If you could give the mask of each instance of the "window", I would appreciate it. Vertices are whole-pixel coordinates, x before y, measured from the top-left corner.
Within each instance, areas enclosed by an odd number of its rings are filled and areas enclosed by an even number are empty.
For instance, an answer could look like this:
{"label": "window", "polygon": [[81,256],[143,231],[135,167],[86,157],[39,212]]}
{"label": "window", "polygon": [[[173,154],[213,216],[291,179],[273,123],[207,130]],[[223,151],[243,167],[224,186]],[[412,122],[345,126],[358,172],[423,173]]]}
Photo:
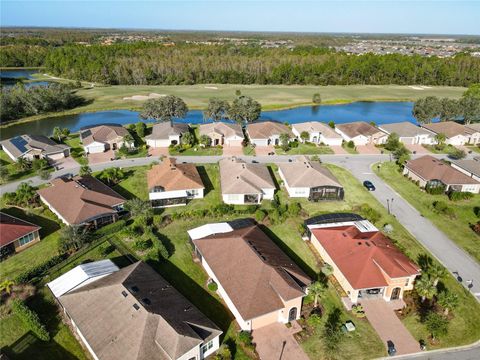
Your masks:
{"label": "window", "polygon": [[405,284],[406,287],[407,285],[408,287],[409,283],[410,278],[407,278]]}
{"label": "window", "polygon": [[206,344],[203,346],[202,347],[202,351],[203,355],[205,353],[213,347],[213,340],[210,341]]}
{"label": "window", "polygon": [[34,233],[29,233],[31,234],[28,234],[19,239],[19,242],[20,246],[26,245],[27,244],[31,242],[36,239],[35,238]]}
{"label": "window", "polygon": [[199,190],[197,189],[190,189],[192,190],[187,190],[187,196],[192,197],[198,196],[199,194]]}

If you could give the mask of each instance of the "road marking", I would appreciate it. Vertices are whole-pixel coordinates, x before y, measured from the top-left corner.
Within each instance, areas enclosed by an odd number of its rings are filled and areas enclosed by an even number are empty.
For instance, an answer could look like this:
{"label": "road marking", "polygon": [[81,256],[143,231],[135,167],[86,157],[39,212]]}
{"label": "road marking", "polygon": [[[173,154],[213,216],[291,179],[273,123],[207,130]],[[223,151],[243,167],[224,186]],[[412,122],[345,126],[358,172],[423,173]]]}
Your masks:
{"label": "road marking", "polygon": [[371,172],[366,172],[361,174],[365,175],[373,175],[373,173]]}

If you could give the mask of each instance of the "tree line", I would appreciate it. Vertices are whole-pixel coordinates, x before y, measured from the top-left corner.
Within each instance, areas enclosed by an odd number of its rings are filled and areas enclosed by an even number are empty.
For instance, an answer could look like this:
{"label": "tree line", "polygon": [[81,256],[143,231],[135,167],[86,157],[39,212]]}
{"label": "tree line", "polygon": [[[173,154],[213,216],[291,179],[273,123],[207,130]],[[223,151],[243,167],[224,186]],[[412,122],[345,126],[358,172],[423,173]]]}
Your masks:
{"label": "tree line", "polygon": [[480,82],[480,59],[463,53],[451,58],[412,56],[396,54],[383,55],[367,54],[359,56],[347,54],[313,46],[298,46],[293,49],[281,48],[266,49],[259,46],[244,46],[240,47],[231,45],[213,46],[186,44],[181,43],[174,46],[166,46],[156,43],[137,42],[115,44],[108,46],[97,45],[87,46],[71,44],[44,47],[36,45],[16,44],[2,47],[0,58],[0,66],[45,66],[49,72],[59,76],[114,85],[118,84],[133,85],[168,85],[210,83],[344,85],[357,84],[412,84],[462,86]]}

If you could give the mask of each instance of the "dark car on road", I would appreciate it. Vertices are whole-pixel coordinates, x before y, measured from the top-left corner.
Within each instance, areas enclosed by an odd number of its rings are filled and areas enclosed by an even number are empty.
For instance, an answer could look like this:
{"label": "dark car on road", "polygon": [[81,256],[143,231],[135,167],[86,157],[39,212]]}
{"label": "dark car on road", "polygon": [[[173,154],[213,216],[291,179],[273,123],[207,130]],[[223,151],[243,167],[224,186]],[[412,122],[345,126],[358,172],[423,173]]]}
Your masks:
{"label": "dark car on road", "polygon": [[371,181],[367,180],[363,182],[363,186],[370,191],[375,191],[375,187]]}
{"label": "dark car on road", "polygon": [[396,353],[396,349],[394,343],[390,340],[388,340],[387,343],[387,351],[389,356],[394,356]]}

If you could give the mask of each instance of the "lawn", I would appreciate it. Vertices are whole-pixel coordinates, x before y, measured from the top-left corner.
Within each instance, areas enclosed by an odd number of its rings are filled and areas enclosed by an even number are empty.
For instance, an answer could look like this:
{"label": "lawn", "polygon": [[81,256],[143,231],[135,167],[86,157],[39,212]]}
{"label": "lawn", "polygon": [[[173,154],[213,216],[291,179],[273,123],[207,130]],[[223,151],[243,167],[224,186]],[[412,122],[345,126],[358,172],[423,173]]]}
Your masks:
{"label": "lawn", "polygon": [[318,145],[311,143],[298,143],[298,147],[292,147],[286,152],[280,147],[275,147],[275,153],[278,155],[317,155],[334,154],[333,150],[328,146],[324,145]]}
{"label": "lawn", "polygon": [[[473,199],[454,202],[450,201],[446,195],[430,195],[423,191],[416,185],[404,177],[400,172],[398,167],[393,163],[383,163],[379,171],[376,166],[373,167],[375,172],[424,216],[429,219],[433,223],[451,239],[471,255],[478,261],[480,261],[480,237],[471,230],[469,225],[475,223],[479,220],[473,210],[475,206],[480,206],[480,195],[476,194]],[[455,218],[434,212],[432,204],[435,201],[442,201],[447,203],[449,207],[454,208]]]}
{"label": "lawn", "polygon": [[458,150],[457,148],[451,145],[445,145],[443,149],[436,149],[438,148],[434,145],[421,145],[432,153],[437,154],[449,154],[453,153]]}
{"label": "lawn", "polygon": [[71,156],[81,165],[87,165],[89,160],[85,157],[85,153],[82,145],[80,139],[80,137],[77,133],[76,135],[72,135],[66,140],[65,141],[66,144],[71,147]]}
{"label": "lawn", "polygon": [[[9,174],[8,181],[4,182],[0,179],[0,184],[8,182],[16,181],[26,179],[31,177],[35,175],[35,171],[31,169],[25,170],[18,170],[16,165],[12,159],[2,150],[0,150],[0,166],[4,167],[8,170]],[[51,170],[51,167],[48,168]]]}
{"label": "lawn", "polygon": [[249,145],[243,147],[242,150],[243,150],[243,154],[247,156],[256,156],[255,147],[250,144],[247,144]]}
{"label": "lawn", "polygon": [[478,145],[466,145],[466,148],[476,153],[480,153],[480,146]]}
{"label": "lawn", "polygon": [[182,149],[180,150],[169,148],[169,154],[172,156],[218,156],[222,155],[223,151],[222,148],[216,147],[202,147],[198,145],[194,145],[194,146],[188,149]]}
{"label": "lawn", "polygon": [[347,142],[343,142],[342,145],[343,149],[344,149],[350,154],[358,154],[358,152],[355,147],[349,147]]}

